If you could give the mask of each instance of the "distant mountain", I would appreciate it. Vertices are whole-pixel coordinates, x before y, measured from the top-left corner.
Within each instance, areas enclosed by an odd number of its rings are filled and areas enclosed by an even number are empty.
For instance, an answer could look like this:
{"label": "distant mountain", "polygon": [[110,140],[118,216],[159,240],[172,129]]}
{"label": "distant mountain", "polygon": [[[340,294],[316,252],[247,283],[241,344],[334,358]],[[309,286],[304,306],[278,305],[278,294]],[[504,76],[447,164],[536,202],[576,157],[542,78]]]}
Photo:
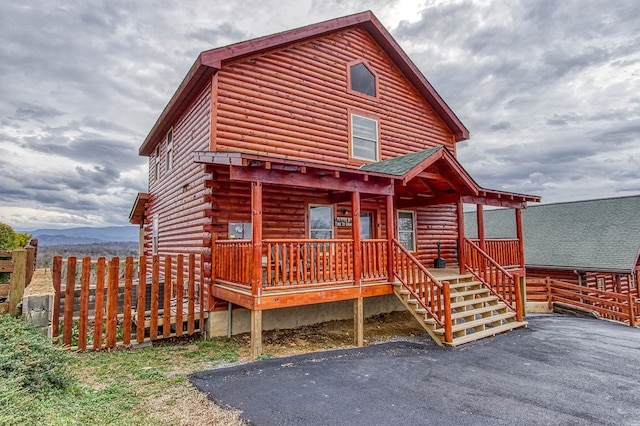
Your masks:
{"label": "distant mountain", "polygon": [[66,245],[87,244],[97,244],[107,242],[137,242],[139,230],[138,226],[113,226],[109,227],[84,227],[61,229],[39,229],[27,232],[37,239],[40,246]]}

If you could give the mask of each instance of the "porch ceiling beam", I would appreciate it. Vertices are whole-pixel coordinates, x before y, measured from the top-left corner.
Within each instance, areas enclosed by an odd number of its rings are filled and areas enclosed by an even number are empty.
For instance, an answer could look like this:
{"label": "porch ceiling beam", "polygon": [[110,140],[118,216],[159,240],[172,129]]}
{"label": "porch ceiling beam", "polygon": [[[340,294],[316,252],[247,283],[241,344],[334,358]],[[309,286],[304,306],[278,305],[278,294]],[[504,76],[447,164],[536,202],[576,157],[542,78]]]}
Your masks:
{"label": "porch ceiling beam", "polygon": [[348,178],[342,178],[338,179],[333,176],[322,176],[281,171],[272,169],[268,170],[260,168],[244,168],[230,166],[230,180],[234,181],[255,182],[260,182],[267,184],[307,188],[332,190],[337,191],[356,192],[379,195],[394,195],[394,188],[391,183],[387,183]]}
{"label": "porch ceiling beam", "polygon": [[521,201],[507,198],[497,199],[481,197],[471,196],[462,196],[462,202],[470,204],[480,204],[484,205],[500,207],[519,208],[526,208],[526,201]]}
{"label": "porch ceiling beam", "polygon": [[[338,204],[347,202],[351,200],[351,192],[341,192],[339,193],[330,193],[328,199],[331,204]],[[379,194],[361,194],[361,200],[379,197]]]}

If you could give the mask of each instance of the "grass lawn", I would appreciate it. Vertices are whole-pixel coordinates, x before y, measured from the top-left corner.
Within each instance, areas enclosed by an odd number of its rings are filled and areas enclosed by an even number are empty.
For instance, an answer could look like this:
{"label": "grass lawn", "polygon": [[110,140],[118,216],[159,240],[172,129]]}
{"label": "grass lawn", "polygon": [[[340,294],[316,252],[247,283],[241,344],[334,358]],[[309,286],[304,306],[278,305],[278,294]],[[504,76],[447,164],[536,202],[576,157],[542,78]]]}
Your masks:
{"label": "grass lawn", "polygon": [[[46,339],[21,324],[20,320],[8,319],[0,317],[0,425],[22,425],[26,424],[57,425],[150,425],[243,424],[237,412],[221,409],[192,387],[187,378],[189,373],[238,360],[238,348],[234,340],[220,339],[205,341],[198,338],[170,341],[143,349],[73,353],[52,348]],[[15,363],[1,361],[15,359]]]}

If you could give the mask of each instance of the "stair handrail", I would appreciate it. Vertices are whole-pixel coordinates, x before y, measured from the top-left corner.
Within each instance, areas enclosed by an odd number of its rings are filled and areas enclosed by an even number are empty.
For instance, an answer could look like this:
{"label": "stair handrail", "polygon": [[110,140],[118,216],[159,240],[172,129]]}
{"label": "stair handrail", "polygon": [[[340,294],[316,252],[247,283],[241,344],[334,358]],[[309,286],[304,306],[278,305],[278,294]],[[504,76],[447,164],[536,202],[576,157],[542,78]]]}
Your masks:
{"label": "stair handrail", "polygon": [[[487,262],[494,267],[502,274],[507,277],[510,286],[513,287],[514,298],[519,289],[513,275],[510,273],[476,244],[465,236],[464,241],[470,246],[479,254],[480,254],[485,262]],[[484,284],[489,291],[497,297],[515,312],[518,306],[514,306],[512,302],[504,298],[484,276],[478,271],[473,270],[469,265],[465,258],[464,268]],[[470,250],[464,250],[468,257],[471,255]]]}
{"label": "stair handrail", "polygon": [[[451,320],[447,321],[447,317],[450,317],[450,311],[447,315],[446,308],[446,298],[443,298],[443,303],[442,310],[445,311],[441,315],[433,311],[433,309],[424,302],[423,298],[414,291],[398,272],[394,265],[393,273],[403,286],[431,316],[440,327],[445,327],[445,333],[447,333],[447,328],[451,328]],[[393,245],[397,248],[417,267],[419,271],[426,275],[429,280],[433,283],[434,287],[437,287],[442,295],[448,293],[449,287],[438,281],[406,248],[397,240],[393,238]],[[438,307],[440,304],[438,300]]]}

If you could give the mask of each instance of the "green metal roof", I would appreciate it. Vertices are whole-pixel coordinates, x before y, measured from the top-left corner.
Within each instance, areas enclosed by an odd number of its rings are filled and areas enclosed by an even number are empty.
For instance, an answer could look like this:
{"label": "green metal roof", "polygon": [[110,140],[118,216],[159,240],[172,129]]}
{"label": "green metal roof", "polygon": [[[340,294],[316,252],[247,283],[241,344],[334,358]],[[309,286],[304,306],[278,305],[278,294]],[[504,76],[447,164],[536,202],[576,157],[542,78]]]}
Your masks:
{"label": "green metal roof", "polygon": [[383,173],[398,176],[403,176],[426,159],[443,149],[440,145],[426,150],[408,154],[374,163],[367,164],[360,167],[361,170],[372,172]]}
{"label": "green metal roof", "polygon": [[[525,246],[525,265],[547,266],[580,269],[633,271],[640,248],[640,196],[624,197],[551,204],[533,206],[522,210]],[[515,238],[515,215],[513,209],[496,209],[484,211],[486,238]],[[476,212],[467,212],[465,216],[465,234],[473,239],[477,237]]]}

